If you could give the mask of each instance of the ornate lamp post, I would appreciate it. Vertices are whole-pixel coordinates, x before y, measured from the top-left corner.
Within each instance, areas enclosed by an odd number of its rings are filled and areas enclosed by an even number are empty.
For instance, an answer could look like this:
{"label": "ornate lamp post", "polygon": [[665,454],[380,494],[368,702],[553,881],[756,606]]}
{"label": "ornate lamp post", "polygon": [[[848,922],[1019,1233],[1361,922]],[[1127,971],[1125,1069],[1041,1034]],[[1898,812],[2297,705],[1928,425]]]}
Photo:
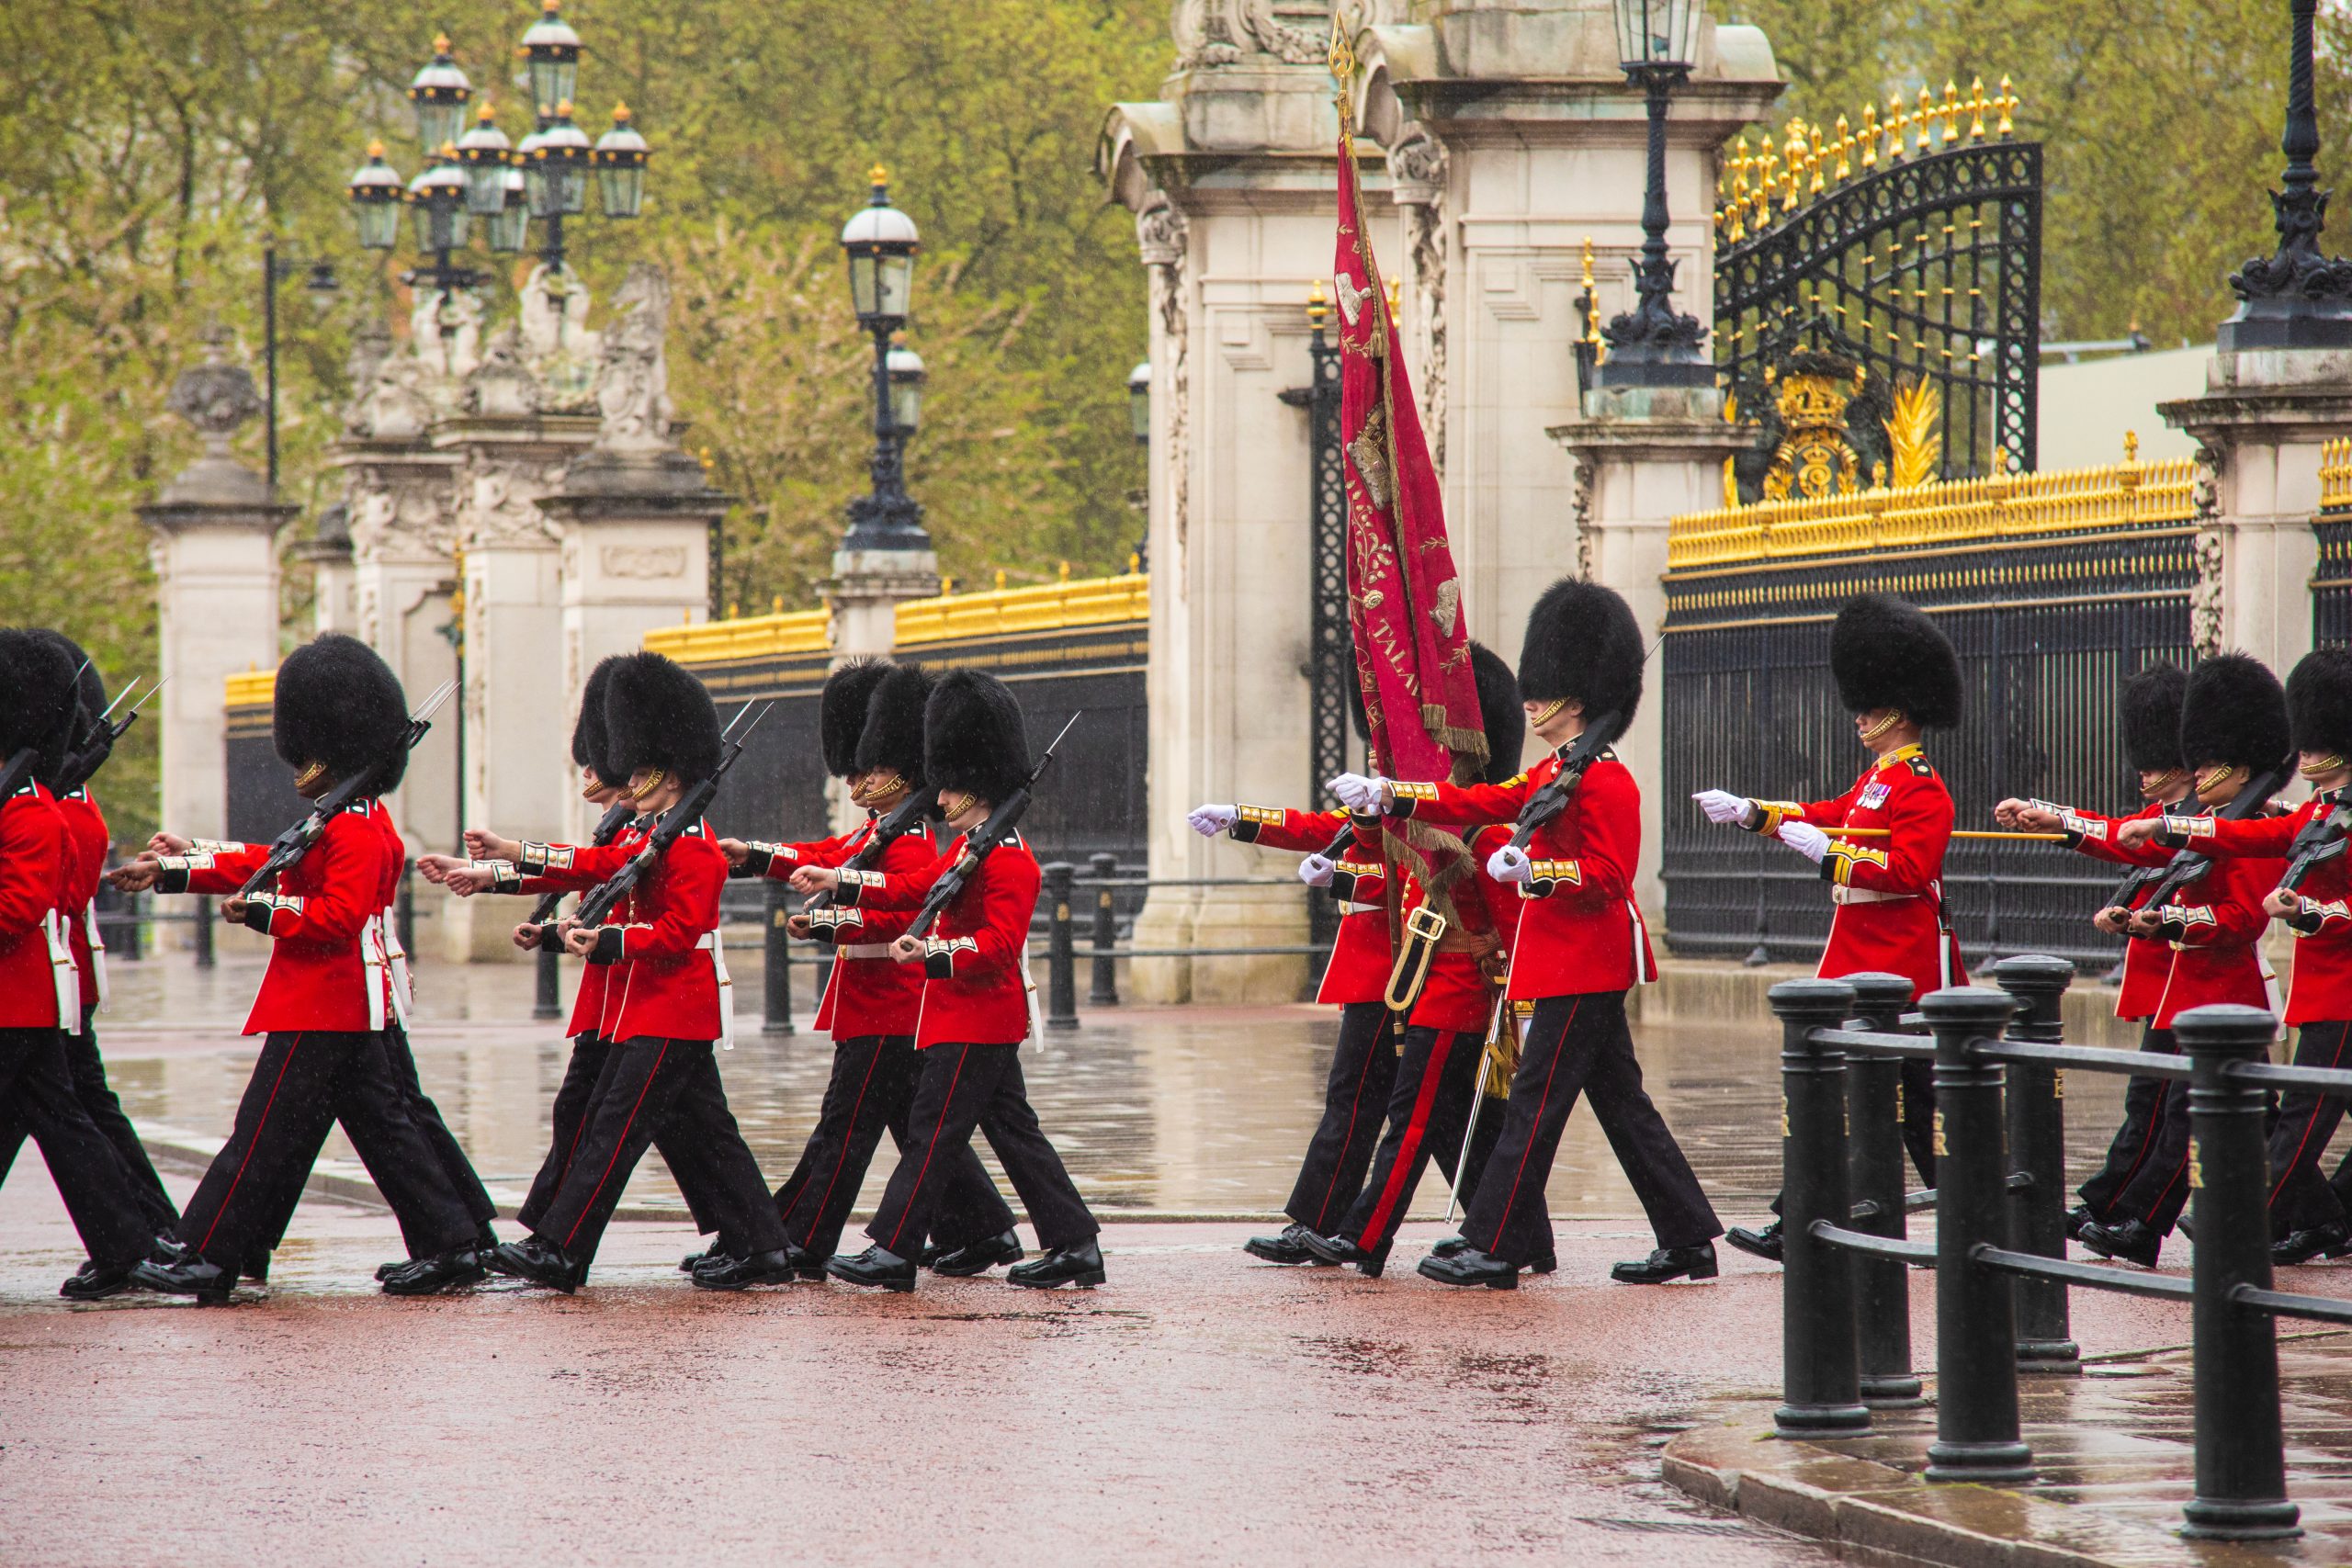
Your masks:
{"label": "ornate lamp post", "polygon": [[2289,96],[2281,148],[2287,161],[2282,190],[2272,193],[2278,245],[2271,256],[2251,259],[2228,280],[2241,300],[2238,310],[2218,330],[2216,349],[2222,353],[2267,349],[2352,346],[2352,262],[2324,254],[2319,244],[2329,194],[2319,188],[2314,159],[2320,146],[2313,92],[2313,33],[2317,0],[2291,0]]}
{"label": "ornate lamp post", "polygon": [[1670,91],[1689,77],[1696,58],[1698,0],[1613,0],[1622,68],[1631,84],[1645,88],[1647,101],[1647,174],[1643,214],[1644,245],[1635,270],[1637,302],[1634,311],[1616,317],[1603,332],[1611,349],[1608,363],[1599,368],[1599,384],[1604,387],[1712,387],[1715,369],[1702,351],[1706,331],[1694,317],[1672,309],[1675,266],[1667,251],[1666,124]]}
{"label": "ornate lamp post", "polygon": [[[910,316],[913,265],[920,241],[915,222],[888,201],[888,171],[877,165],[872,172],[870,202],[848,221],[842,233],[855,313],[874,340],[875,449],[871,463],[873,492],[851,502],[844,550],[930,550],[932,543],[922,525],[922,507],[905,491],[902,447],[913,423],[900,422],[891,371],[892,338]],[[914,362],[912,390],[920,387],[921,361],[904,349],[897,351]]]}
{"label": "ornate lamp post", "polygon": [[339,291],[340,284],[331,264],[325,261],[306,262],[279,256],[274,243],[264,247],[264,321],[265,325],[266,483],[274,499],[279,476],[277,336],[277,294],[279,285],[299,273],[305,276],[304,288],[316,300],[326,300]]}

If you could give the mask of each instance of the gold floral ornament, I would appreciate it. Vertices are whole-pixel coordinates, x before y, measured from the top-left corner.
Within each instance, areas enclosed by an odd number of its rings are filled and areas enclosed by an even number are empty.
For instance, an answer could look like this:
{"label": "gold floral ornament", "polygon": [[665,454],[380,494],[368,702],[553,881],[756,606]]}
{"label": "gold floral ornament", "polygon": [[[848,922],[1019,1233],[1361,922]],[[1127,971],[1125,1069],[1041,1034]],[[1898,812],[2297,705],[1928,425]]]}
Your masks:
{"label": "gold floral ornament", "polygon": [[1925,377],[1916,377],[1898,386],[1894,397],[1890,417],[1883,423],[1889,437],[1893,487],[1905,489],[1931,483],[1940,475],[1942,452],[1940,393]]}

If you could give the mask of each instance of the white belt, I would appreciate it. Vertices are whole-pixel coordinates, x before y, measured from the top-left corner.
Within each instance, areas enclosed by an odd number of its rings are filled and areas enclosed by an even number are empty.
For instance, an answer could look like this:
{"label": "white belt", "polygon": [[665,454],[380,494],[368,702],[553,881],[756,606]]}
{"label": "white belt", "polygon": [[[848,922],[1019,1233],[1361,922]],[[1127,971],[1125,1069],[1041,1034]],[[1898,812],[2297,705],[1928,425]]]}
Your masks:
{"label": "white belt", "polygon": [[1873,889],[1834,885],[1830,890],[1833,902],[1838,905],[1888,903],[1911,900],[1920,896],[1916,894],[1903,894]]}
{"label": "white belt", "polygon": [[732,1017],[732,983],[723,954],[723,947],[717,931],[704,933],[695,945],[698,950],[707,951],[712,954],[718,988],[719,1043],[722,1048],[731,1050],[734,1045]]}
{"label": "white belt", "polygon": [[390,984],[391,1005],[403,1030],[409,1029],[413,1002],[413,980],[407,955],[399,937],[397,908],[389,905],[379,918],[382,942],[387,961]]}
{"label": "white belt", "polygon": [[1028,1010],[1028,1037],[1038,1052],[1043,1053],[1047,1043],[1039,1005],[1037,988],[1031,973],[1028,953],[1024,943],[1020,955],[1020,973]]}
{"label": "white belt", "polygon": [[91,953],[98,1007],[106,1008],[109,995],[108,973],[106,957],[107,947],[102,938],[94,899],[85,909],[85,935]]}
{"label": "white belt", "polygon": [[42,916],[42,930],[49,948],[58,1010],[58,1028],[67,1035],[80,1033],[79,973],[72,955],[64,919],[53,908]]}
{"label": "white belt", "polygon": [[362,959],[368,1010],[368,1029],[380,1032],[386,1025],[386,993],[388,964],[383,947],[382,916],[373,915],[367,919],[359,934],[360,955]]}
{"label": "white belt", "polygon": [[835,950],[836,957],[865,960],[884,959],[891,957],[891,945],[888,943],[864,943],[837,946]]}
{"label": "white belt", "polygon": [[1383,908],[1382,905],[1342,901],[1340,906],[1342,915],[1349,916],[1375,912]]}

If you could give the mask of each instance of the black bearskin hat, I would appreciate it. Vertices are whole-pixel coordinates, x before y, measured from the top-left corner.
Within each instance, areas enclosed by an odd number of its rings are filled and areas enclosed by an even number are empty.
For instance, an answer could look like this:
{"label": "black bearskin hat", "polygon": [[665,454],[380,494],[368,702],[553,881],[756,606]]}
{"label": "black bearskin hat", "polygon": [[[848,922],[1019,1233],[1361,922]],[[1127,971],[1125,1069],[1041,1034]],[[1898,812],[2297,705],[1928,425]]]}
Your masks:
{"label": "black bearskin hat", "polygon": [[399,679],[372,648],[348,636],[328,632],[288,654],[278,669],[274,688],[273,740],[280,759],[299,772],[321,762],[337,783],[366,769],[376,769],[360,793],[373,795],[395,788],[406,771],[407,752],[399,744],[408,721],[406,700]]}
{"label": "black bearskin hat", "polygon": [[2243,653],[2229,653],[2200,660],[2189,673],[2185,687],[2179,729],[2180,757],[2192,769],[2211,765],[2244,766],[2257,773],[2282,763],[2293,747],[2285,693],[2276,676],[2263,663]]}
{"label": "black bearskin hat", "polygon": [[1852,714],[1894,708],[1924,728],[1950,728],[1961,719],[1962,682],[1956,653],[1943,633],[1917,607],[1888,595],[1871,593],[1851,598],[1839,611],[1830,633],[1829,662],[1842,705]]}
{"label": "black bearskin hat", "polygon": [[68,660],[68,667],[77,671],[75,698],[62,705],[59,721],[62,732],[55,737],[40,770],[43,784],[58,788],[72,756],[95,733],[98,716],[105,711],[107,700],[103,681],[85,650],[70,637],[54,629],[40,628],[31,633],[37,638],[54,647]]}
{"label": "black bearskin hat", "polygon": [[820,735],[821,754],[829,775],[844,778],[855,770],[859,740],[866,724],[871,696],[891,667],[888,660],[854,658],[831,671],[823,686],[820,707]]}
{"label": "black bearskin hat", "polygon": [[1032,770],[1023,716],[1017,698],[1002,681],[981,672],[956,670],[939,680],[926,702],[924,719],[924,778],[942,793],[966,793],[995,806],[1025,784]]}
{"label": "black bearskin hat", "polygon": [[47,783],[59,775],[78,723],[79,694],[75,675],[76,658],[65,651],[71,645],[53,632],[12,628],[0,632],[0,763],[28,745],[35,749],[34,775]]}
{"label": "black bearskin hat", "polygon": [[1565,578],[1547,588],[1530,614],[1517,675],[1521,698],[1541,704],[1566,699],[1580,700],[1589,722],[1614,713],[1629,726],[1642,695],[1645,652],[1643,635],[1627,603],[1614,591],[1596,583]]}
{"label": "black bearskin hat", "polygon": [[1475,640],[1469,646],[1484,732],[1488,746],[1488,759],[1483,775],[1484,783],[1499,784],[1517,774],[1526,730],[1525,714],[1515,676],[1498,655]]}
{"label": "black bearskin hat", "polygon": [[626,783],[626,776],[616,778],[611,759],[605,705],[613,668],[619,658],[612,655],[595,664],[583,684],[580,708],[571,739],[571,755],[576,765],[593,772],[607,787],[618,787]]}
{"label": "black bearskin hat", "polygon": [[710,694],[695,676],[665,656],[645,650],[615,658],[605,700],[609,758],[622,784],[641,769],[656,769],[691,784],[715,773],[722,755],[722,728]]}
{"label": "black bearskin hat", "polygon": [[854,771],[866,773],[883,769],[895,773],[910,788],[921,788],[924,779],[925,713],[934,681],[919,664],[888,665],[869,697],[864,726],[855,746]]}
{"label": "black bearskin hat", "polygon": [[2137,773],[2157,773],[2178,770],[2184,766],[2179,750],[2181,702],[2188,679],[2186,672],[2171,663],[2157,663],[2128,678],[2121,688],[2120,713],[2124,752],[2128,765]]}
{"label": "black bearskin hat", "polygon": [[2286,681],[2285,689],[2294,745],[2298,750],[2352,758],[2352,649],[2324,648],[2313,650],[2300,660]]}

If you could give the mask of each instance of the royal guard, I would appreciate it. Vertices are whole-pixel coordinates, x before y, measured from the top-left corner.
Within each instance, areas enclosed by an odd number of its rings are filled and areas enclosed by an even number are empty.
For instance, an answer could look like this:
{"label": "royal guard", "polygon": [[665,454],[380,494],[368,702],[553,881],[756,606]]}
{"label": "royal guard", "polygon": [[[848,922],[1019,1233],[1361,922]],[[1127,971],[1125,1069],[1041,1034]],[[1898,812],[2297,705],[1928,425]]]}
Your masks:
{"label": "royal guard", "polygon": [[[91,1121],[120,1157],[152,1235],[168,1233],[179,1215],[110,1085],[96,1038],[95,1017],[106,999],[105,944],[98,931],[93,898],[105,873],[110,840],[106,820],[87,786],[87,779],[107,758],[103,715],[108,705],[104,681],[82,649],[59,632],[41,631],[31,634],[53,644],[80,672],[73,739],[53,774],[36,770],[65,823],[72,865],[66,902],[59,909],[79,979],[79,1029],[66,1032],[63,1046],[75,1094]],[[0,1180],[4,1180],[29,1131],[21,1117],[0,1116]],[[99,1267],[94,1258],[85,1269],[85,1275]]]}
{"label": "royal guard", "polygon": [[[2333,820],[2345,805],[2352,770],[2352,652],[2333,647],[2315,650],[2300,661],[2286,682],[2285,694],[2300,774],[2315,793],[2290,814],[2245,818],[2205,817],[2189,823],[2188,847],[2217,861],[2248,859],[2289,867],[2263,897],[2263,910],[2292,931],[2296,946],[2283,1021],[2298,1031],[2294,1065],[2338,1070],[2352,1065],[2352,873],[2347,872],[2342,828]],[[2352,1161],[2330,1182],[2320,1165],[2345,1110],[2345,1100],[2298,1086],[2284,1089],[2270,1136],[2270,1200],[2274,1264],[2288,1266],[2352,1254],[2352,1223],[2346,1223],[2346,1190]]]}
{"label": "royal guard", "polygon": [[239,889],[268,859],[267,846],[221,845],[143,856],[114,874],[118,887],[223,896],[222,919],[273,939],[269,965],[243,1032],[266,1036],[229,1138],[208,1169],[167,1247],[136,1269],[135,1280],[152,1289],[221,1301],[279,1237],[327,1134],[339,1121],[399,1221],[413,1260],[382,1280],[387,1294],[429,1294],[479,1280],[478,1225],[416,1119],[381,1038],[394,1007],[379,924],[398,872],[375,797],[397,785],[406,767],[408,713],[400,682],[372,649],[349,637],[329,633],[288,655],[277,674],[273,741],[304,798],[318,799],[349,778],[363,781],[347,804],[325,819],[314,844],[273,886],[244,897]]}
{"label": "royal guard", "polygon": [[124,1162],[86,1111],[69,1064],[65,1034],[76,1027],[81,988],[59,911],[74,898],[80,863],[66,819],[40,777],[62,768],[79,708],[75,662],[56,641],[14,628],[0,630],[0,1122],[23,1126],[36,1142],[92,1261],[60,1288],[69,1299],[96,1299],[121,1292],[155,1235]]}
{"label": "royal guard", "polygon": [[[2005,799],[1995,807],[1995,818],[2005,829],[2062,833],[2068,847],[2094,859],[2137,869],[2163,865],[2173,852],[2154,845],[2123,846],[2116,836],[2122,823],[2158,816],[2188,796],[2192,777],[2179,757],[2179,719],[2188,674],[2176,666],[2160,662],[2126,680],[2120,702],[2125,761],[2134,771],[2143,805],[2130,816],[2119,818],[2043,800]],[[2158,936],[2132,933],[2128,916],[2155,891],[2151,881],[2133,889],[2129,908],[2102,908],[2093,919],[2097,930],[2127,938],[2115,1016],[2143,1024],[2141,1050],[2159,1054],[2177,1053],[2172,1032],[2151,1025],[2170,975],[2173,950]],[[2077,1190],[2081,1201],[2067,1216],[2068,1235],[2078,1235],[2083,1224],[2109,1219],[2110,1205],[2153,1152],[2163,1079],[2134,1076],[2126,1084],[2124,1117],[2100,1168]]]}
{"label": "royal guard", "polygon": [[[866,1234],[873,1243],[862,1254],[831,1259],[831,1276],[854,1284],[912,1290],[922,1237],[934,1231],[949,1155],[982,1132],[1029,1213],[1044,1256],[1011,1268],[1006,1278],[1023,1286],[1098,1285],[1105,1279],[1096,1224],[1027,1100],[1017,1051],[1037,1024],[1025,951],[1042,875],[1033,853],[1017,834],[973,842],[998,807],[1025,794],[1033,771],[1019,701],[1000,679],[960,670],[939,681],[925,706],[923,771],[953,840],[944,854],[910,873],[803,866],[789,880],[804,895],[831,891],[837,907],[864,910],[868,939],[889,931],[894,958],[925,976],[915,1043],[922,1063],[900,1158]],[[963,881],[925,935],[911,934],[934,887],[952,874]]]}
{"label": "royal guard", "polygon": [[[831,942],[835,959],[814,1022],[834,1037],[834,1060],[818,1119],[794,1172],[775,1194],[802,1278],[822,1279],[885,1129],[902,1151],[921,1062],[914,1044],[926,981],[920,968],[894,961],[888,939],[869,931],[867,910],[820,901],[820,908],[790,917],[791,934]],[[830,674],[820,701],[820,744],[829,773],[845,781],[851,800],[866,818],[848,833],[809,843],[719,841],[736,874],[785,881],[802,865],[838,868],[854,862],[887,874],[911,875],[938,858],[927,815],[899,832],[894,815],[925,789],[922,724],[933,679],[918,665],[853,660]],[[943,1153],[942,1190],[924,1258],[939,1273],[961,1278],[1023,1258],[1013,1216],[967,1142]],[[888,820],[896,836],[876,842]]]}
{"label": "royal guard", "polygon": [[1569,579],[1548,587],[1530,615],[1517,677],[1528,724],[1553,751],[1526,773],[1499,785],[1427,784],[1344,774],[1329,787],[1350,807],[1443,826],[1510,823],[1574,761],[1580,772],[1559,813],[1531,830],[1523,850],[1510,842],[1487,858],[1487,874],[1515,886],[1521,903],[1505,993],[1514,1002],[1532,1003],[1501,1135],[1476,1182],[1460,1238],[1438,1244],[1419,1271],[1443,1283],[1515,1289],[1520,1270],[1555,1251],[1542,1195],[1574,1101],[1586,1092],[1652,1224],[1659,1246],[1646,1260],[1616,1265],[1614,1278],[1634,1283],[1711,1278],[1718,1271],[1713,1239],[1722,1229],[1688,1162],[1645,1089],[1625,1017],[1626,991],[1656,976],[1645,920],[1632,894],[1641,845],[1639,785],[1605,743],[1578,750],[1589,722],[1598,742],[1623,732],[1640,703],[1644,642],[1630,608],[1611,589]]}
{"label": "royal guard", "polygon": [[[565,1174],[526,1239],[496,1248],[491,1266],[528,1281],[571,1293],[579,1287],[631,1172],[658,1137],[668,1146],[698,1145],[704,1165],[697,1180],[719,1236],[731,1245],[729,1269],[695,1276],[696,1285],[723,1290],[789,1280],[793,1270],[767,1185],[729,1108],[714,1055],[720,1040],[732,1040],[727,979],[718,931],[727,863],[707,824],[699,819],[648,829],[646,837],[600,847],[506,842],[522,874],[604,881],[650,849],[659,857],[602,925],[588,926],[568,918],[558,926],[566,951],[608,971],[597,1036],[611,1043]],[[644,815],[661,818],[719,769],[723,746],[719,721],[707,689],[689,671],[660,654],[643,652],[620,657],[609,671],[605,707],[610,765],[627,780],[626,798]]]}
{"label": "royal guard", "polygon": [[[1924,731],[1957,725],[1962,710],[1962,675],[1952,645],[1922,611],[1892,596],[1863,594],[1843,605],[1830,631],[1829,661],[1839,696],[1872,761],[1848,791],[1836,798],[1809,802],[1754,800],[1715,789],[1694,795],[1710,819],[1775,837],[1818,865],[1835,906],[1828,940],[1816,973],[1826,979],[1881,971],[1910,980],[1915,998],[1939,988],[1967,984],[1959,947],[1942,905],[1943,860],[1956,816],[1951,795],[1921,747]],[[1934,1185],[1932,1063],[1905,1060],[1901,1066],[1904,1141],[1925,1185]],[[1745,1251],[1779,1262],[1783,1249],[1778,1219],[1759,1230],[1735,1226],[1725,1239]],[[1862,829],[1865,834],[1845,838],[1823,829]]]}
{"label": "royal guard", "polygon": [[[2123,824],[2114,836],[2124,848],[2200,849],[2216,836],[2216,817],[2255,818],[2285,782],[2293,742],[2285,694],[2273,672],[2253,658],[2233,653],[2201,660],[2191,671],[2183,697],[2179,754],[2193,771],[2193,794],[2163,816]],[[2226,1002],[2278,1010],[2274,981],[2257,949],[2270,919],[2264,899],[2278,885],[2285,863],[2274,853],[2216,857],[2193,881],[2159,890],[2128,918],[2131,931],[2168,942],[2174,956],[2151,1026],[2169,1032],[2177,1015],[2194,1007]],[[2154,1138],[2147,1156],[2107,1208],[2107,1219],[2078,1225],[2078,1240],[2102,1256],[2153,1268],[2187,1201],[2193,1178],[2187,1083],[2166,1083],[2154,1113]]]}
{"label": "royal guard", "polygon": [[[1508,1081],[1487,1082],[1490,1054],[1507,1037],[1501,984],[1521,902],[1513,887],[1485,874],[1484,863],[1511,838],[1509,829],[1491,825],[1464,835],[1475,870],[1453,887],[1453,919],[1432,939],[1416,919],[1428,901],[1417,876],[1406,872],[1401,915],[1412,937],[1387,988],[1392,998],[1418,984],[1405,1024],[1383,1132],[1366,1181],[1335,1231],[1305,1237],[1308,1249],[1326,1263],[1352,1264],[1367,1276],[1379,1277],[1423,1171],[1432,1156],[1464,1203],[1471,1201],[1488,1156],[1502,1134]],[[1475,640],[1470,646],[1488,757],[1483,783],[1502,786],[1516,777],[1527,724],[1515,676],[1499,657]],[[1355,877],[1322,856],[1309,856],[1313,878],[1344,899],[1356,900]],[[1362,860],[1378,863],[1377,829],[1360,848]],[[1556,1256],[1546,1252],[1530,1260],[1531,1272],[1551,1272]]]}

